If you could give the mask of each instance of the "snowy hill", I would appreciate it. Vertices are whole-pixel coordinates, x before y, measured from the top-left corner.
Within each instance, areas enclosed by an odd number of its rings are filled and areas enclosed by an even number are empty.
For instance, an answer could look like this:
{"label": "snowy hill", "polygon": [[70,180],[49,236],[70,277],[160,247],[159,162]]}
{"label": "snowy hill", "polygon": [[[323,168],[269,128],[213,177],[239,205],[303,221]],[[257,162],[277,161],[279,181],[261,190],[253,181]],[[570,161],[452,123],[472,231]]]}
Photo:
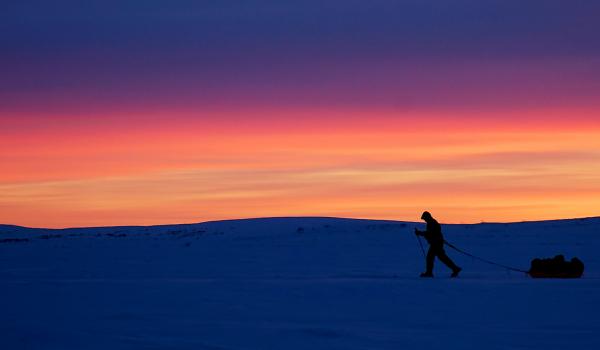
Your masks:
{"label": "snowy hill", "polygon": [[533,280],[522,274],[487,265],[447,248],[447,252],[464,270],[459,279],[449,279],[446,267],[436,261],[436,279],[424,280],[417,277],[425,263],[413,231],[420,223],[329,218],[266,218],[164,226],[83,228],[52,230],[0,225],[0,349],[420,349],[594,349],[600,347],[600,303],[596,300],[600,289],[600,218],[505,224],[443,225],[445,238],[462,249],[488,259],[527,270],[533,257],[578,256],[587,265],[584,278],[577,280]]}

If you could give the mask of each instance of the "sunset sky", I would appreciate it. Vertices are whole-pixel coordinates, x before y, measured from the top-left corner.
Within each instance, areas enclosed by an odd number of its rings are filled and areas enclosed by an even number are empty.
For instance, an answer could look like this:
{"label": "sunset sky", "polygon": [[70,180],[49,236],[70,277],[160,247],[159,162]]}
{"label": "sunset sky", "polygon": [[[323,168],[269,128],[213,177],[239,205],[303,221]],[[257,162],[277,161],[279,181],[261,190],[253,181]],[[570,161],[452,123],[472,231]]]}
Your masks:
{"label": "sunset sky", "polygon": [[478,1],[474,0],[356,1],[351,0],[317,1],[21,1],[3,4],[0,17],[0,223],[44,227],[166,224],[267,216],[333,216],[416,221],[426,208],[443,222],[513,221],[595,216],[600,213],[600,1]]}

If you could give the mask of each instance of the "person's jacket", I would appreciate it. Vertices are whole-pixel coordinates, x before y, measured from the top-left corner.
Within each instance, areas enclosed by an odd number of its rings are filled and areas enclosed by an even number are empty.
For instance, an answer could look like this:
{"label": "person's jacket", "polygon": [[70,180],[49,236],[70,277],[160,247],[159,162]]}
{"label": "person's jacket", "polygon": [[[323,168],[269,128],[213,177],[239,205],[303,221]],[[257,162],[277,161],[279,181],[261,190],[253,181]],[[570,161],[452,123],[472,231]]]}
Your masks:
{"label": "person's jacket", "polygon": [[424,237],[431,246],[439,247],[443,247],[444,239],[441,230],[441,226],[436,220],[432,219],[431,221],[427,223],[426,231],[422,232]]}

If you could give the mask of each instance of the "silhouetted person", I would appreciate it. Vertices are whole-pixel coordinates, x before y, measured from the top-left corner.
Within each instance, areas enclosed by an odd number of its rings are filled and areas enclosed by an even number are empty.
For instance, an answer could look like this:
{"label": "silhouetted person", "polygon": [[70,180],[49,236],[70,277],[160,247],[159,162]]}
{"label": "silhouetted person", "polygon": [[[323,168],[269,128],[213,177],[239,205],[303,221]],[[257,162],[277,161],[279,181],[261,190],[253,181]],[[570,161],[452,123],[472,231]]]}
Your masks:
{"label": "silhouetted person", "polygon": [[424,277],[433,277],[434,258],[436,257],[451,269],[452,269],[451,277],[457,277],[459,273],[462,269],[455,264],[446,254],[444,250],[444,239],[442,235],[440,224],[433,218],[429,212],[425,211],[420,218],[427,223],[426,231],[421,231],[415,228],[415,233],[416,235],[425,237],[430,246],[426,257],[426,271],[419,276]]}

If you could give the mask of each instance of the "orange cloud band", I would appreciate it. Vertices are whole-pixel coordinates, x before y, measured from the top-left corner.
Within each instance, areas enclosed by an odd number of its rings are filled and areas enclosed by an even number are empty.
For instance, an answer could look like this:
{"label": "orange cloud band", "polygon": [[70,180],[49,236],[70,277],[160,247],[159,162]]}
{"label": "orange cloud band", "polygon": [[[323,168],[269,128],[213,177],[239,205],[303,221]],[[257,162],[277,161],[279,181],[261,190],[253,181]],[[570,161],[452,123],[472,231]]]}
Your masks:
{"label": "orange cloud band", "polygon": [[439,112],[415,113],[387,111],[280,111],[255,111],[256,118],[238,118],[240,112],[208,112],[201,118],[193,114],[155,115],[147,119],[109,117],[104,121],[94,117],[87,123],[70,119],[2,118],[3,129],[0,141],[0,222],[51,227],[189,222],[227,218],[286,215],[327,215],[410,220],[423,208],[434,210],[446,221],[457,222],[523,220],[596,215],[600,202],[600,132],[596,111],[509,111],[499,114],[473,116]]}

